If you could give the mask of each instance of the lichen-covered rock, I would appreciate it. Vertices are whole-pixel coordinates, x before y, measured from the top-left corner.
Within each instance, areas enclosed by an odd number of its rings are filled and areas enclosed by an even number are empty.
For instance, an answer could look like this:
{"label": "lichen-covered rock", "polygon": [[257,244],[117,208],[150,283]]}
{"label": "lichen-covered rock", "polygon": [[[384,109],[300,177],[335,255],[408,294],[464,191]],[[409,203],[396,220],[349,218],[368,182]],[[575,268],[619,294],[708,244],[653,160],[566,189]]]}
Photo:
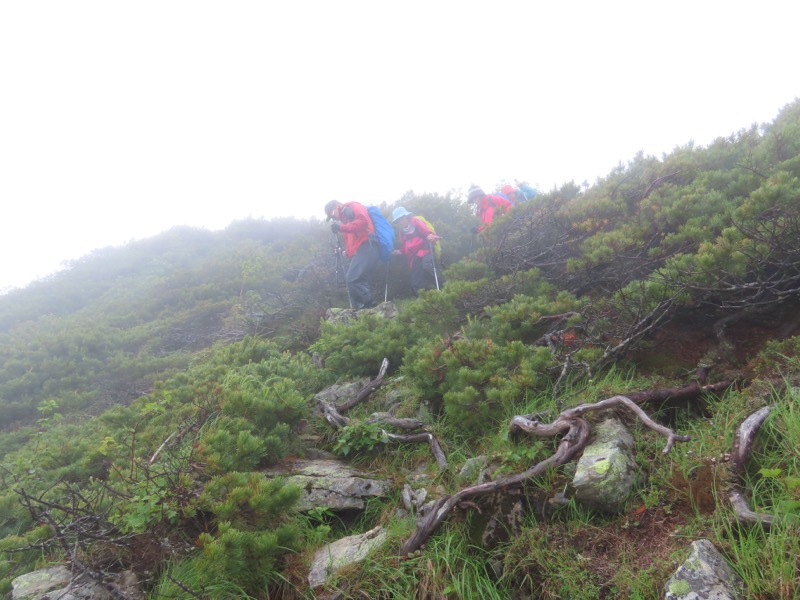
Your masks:
{"label": "lichen-covered rock", "polygon": [[12,582],[11,600],[111,600],[118,598],[120,593],[130,600],[141,600],[145,597],[140,588],[138,578],[130,571],[124,571],[108,578],[109,588],[103,585],[84,574],[74,577],[70,569],[63,565],[59,565],[35,571],[15,578]]}
{"label": "lichen-covered rock", "polygon": [[743,582],[730,565],[709,540],[703,539],[693,542],[691,554],[665,585],[665,600],[737,600],[743,597]]}
{"label": "lichen-covered rock", "polygon": [[396,317],[398,313],[397,309],[393,302],[387,301],[368,309],[332,308],[327,310],[324,318],[326,322],[334,324],[342,324],[347,325],[362,315],[369,314],[388,319],[392,319]]}
{"label": "lichen-covered rock", "polygon": [[636,481],[636,466],[633,457],[634,440],[622,423],[610,417],[594,428],[592,441],[588,444],[578,462],[573,480],[576,500],[585,507],[601,512],[613,514],[623,510],[627,499]]}
{"label": "lichen-covered rock", "polygon": [[343,568],[347,566],[364,560],[370,552],[383,545],[387,536],[386,530],[379,526],[365,533],[343,538],[321,548],[315,553],[308,578],[310,587],[314,588],[325,583],[327,579]]}
{"label": "lichen-covered rock", "polygon": [[70,583],[72,576],[70,569],[62,565],[55,566],[39,570],[19,576],[12,581],[12,600],[31,600],[42,597],[46,593],[64,588]]}
{"label": "lichen-covered rock", "polygon": [[278,465],[263,472],[268,477],[282,476],[289,483],[299,486],[304,492],[297,505],[297,510],[306,511],[319,507],[334,510],[364,510],[367,498],[386,497],[390,488],[390,481],[376,478],[352,468],[341,460],[321,459],[315,460],[291,459],[283,461]]}

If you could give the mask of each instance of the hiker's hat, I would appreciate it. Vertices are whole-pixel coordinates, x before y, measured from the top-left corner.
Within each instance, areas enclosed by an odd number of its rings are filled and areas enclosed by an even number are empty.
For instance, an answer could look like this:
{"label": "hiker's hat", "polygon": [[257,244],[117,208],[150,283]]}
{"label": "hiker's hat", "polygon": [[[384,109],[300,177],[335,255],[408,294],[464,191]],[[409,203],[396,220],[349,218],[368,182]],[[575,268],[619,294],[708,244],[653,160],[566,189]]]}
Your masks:
{"label": "hiker's hat", "polygon": [[392,212],[391,216],[392,218],[392,222],[396,222],[400,218],[406,216],[410,216],[413,214],[403,207],[401,206],[396,208]]}
{"label": "hiker's hat", "polygon": [[468,203],[476,202],[480,198],[486,195],[480,187],[474,185],[469,189],[468,196]]}
{"label": "hiker's hat", "polygon": [[340,203],[336,200],[330,200],[325,206],[325,212],[327,216],[326,221],[329,221],[333,219],[335,215],[335,210]]}

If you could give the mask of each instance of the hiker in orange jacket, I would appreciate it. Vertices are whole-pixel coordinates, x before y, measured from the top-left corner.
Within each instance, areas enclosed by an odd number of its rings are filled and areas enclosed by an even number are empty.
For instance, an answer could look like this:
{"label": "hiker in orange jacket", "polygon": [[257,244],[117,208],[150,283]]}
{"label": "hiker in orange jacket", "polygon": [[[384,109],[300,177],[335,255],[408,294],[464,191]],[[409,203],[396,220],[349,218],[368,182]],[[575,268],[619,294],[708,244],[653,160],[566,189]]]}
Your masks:
{"label": "hiker in orange jacket", "polygon": [[335,220],[331,225],[331,229],[334,234],[343,233],[345,245],[345,255],[351,259],[345,276],[345,280],[352,308],[360,309],[375,306],[372,296],[369,281],[370,276],[379,261],[379,248],[377,243],[373,243],[370,239],[370,235],[374,234],[375,229],[366,207],[357,202],[342,203],[332,199],[325,207],[326,221]]}
{"label": "hiker in orange jacket", "polygon": [[483,224],[475,229],[476,233],[482,231],[491,224],[494,218],[496,210],[501,210],[503,214],[507,213],[512,207],[512,203],[501,196],[492,194],[488,195],[479,187],[473,185],[470,189],[468,195],[468,202],[476,204],[477,208],[477,213]]}

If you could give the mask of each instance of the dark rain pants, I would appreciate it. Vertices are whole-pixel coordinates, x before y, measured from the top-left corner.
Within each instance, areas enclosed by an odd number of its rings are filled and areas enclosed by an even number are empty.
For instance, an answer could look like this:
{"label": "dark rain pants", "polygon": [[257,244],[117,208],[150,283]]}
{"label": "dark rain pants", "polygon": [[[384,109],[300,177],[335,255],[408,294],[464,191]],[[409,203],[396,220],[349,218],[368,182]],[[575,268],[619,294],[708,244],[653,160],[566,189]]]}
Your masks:
{"label": "dark rain pants", "polygon": [[366,241],[360,245],[351,259],[345,278],[352,308],[360,309],[369,307],[374,305],[370,288],[370,277],[379,261],[379,246],[377,242]]}
{"label": "dark rain pants", "polygon": [[415,257],[411,263],[410,282],[414,294],[418,295],[420,290],[425,289],[437,289],[437,277],[439,289],[443,283],[441,274],[435,265],[433,253],[429,253],[422,257]]}

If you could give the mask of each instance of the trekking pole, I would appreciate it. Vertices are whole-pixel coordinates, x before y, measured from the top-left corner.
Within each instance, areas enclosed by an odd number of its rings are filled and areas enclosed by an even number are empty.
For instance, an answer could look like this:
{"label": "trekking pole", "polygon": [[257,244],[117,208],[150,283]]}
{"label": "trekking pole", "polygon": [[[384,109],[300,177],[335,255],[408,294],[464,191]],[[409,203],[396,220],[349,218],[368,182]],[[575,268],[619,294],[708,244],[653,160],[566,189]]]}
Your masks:
{"label": "trekking pole", "polygon": [[334,243],[335,265],[336,286],[343,282],[347,290],[348,299],[350,308],[353,309],[353,303],[350,294],[350,290],[347,284],[342,250],[339,235],[335,233],[333,234]]}
{"label": "trekking pole", "polygon": [[436,286],[437,291],[440,291],[440,288],[438,276],[436,268],[436,257],[434,244],[430,240],[428,241],[430,249],[434,275]]}
{"label": "trekking pole", "polygon": [[384,302],[385,304],[388,300],[388,291],[389,269],[389,262],[385,262],[385,290]]}

